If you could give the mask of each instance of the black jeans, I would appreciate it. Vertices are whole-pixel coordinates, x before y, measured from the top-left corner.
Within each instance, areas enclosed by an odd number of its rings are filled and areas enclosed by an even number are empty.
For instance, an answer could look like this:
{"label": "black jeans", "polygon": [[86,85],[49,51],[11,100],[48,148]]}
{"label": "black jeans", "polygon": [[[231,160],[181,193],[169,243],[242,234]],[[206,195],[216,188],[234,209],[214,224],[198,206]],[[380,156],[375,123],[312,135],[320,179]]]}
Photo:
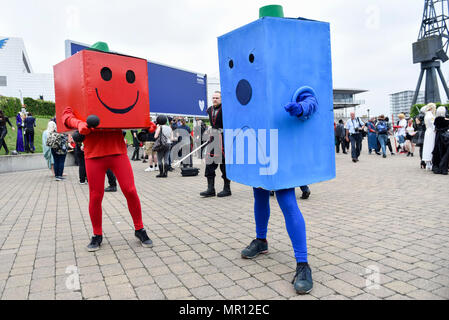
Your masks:
{"label": "black jeans", "polygon": [[25,133],[25,151],[35,151],[34,140],[34,130],[31,130],[27,129]]}
{"label": "black jeans", "polygon": [[340,151],[340,144],[342,148],[342,152],[345,153],[346,151],[346,146],[345,137],[337,137],[336,140],[337,140],[336,143],[336,152],[339,153]]}
{"label": "black jeans", "polygon": [[115,176],[112,171],[113,170],[108,169],[106,172],[108,179],[109,186],[113,187],[117,187],[117,180]]}
{"label": "black jeans", "polygon": [[3,146],[7,154],[9,151],[5,141],[5,137],[7,133],[7,129],[5,125],[5,127],[0,127],[0,151]]}
{"label": "black jeans", "polygon": [[219,166],[222,173],[222,177],[224,180],[228,180],[226,174],[226,168],[225,163],[218,164],[214,163],[210,164],[207,164],[205,170],[205,177],[215,177],[216,175],[216,173],[215,172],[218,167]]}
{"label": "black jeans", "polygon": [[78,163],[79,169],[79,179],[81,183],[84,183],[85,182],[87,177],[86,172],[85,162],[84,153],[80,148],[79,146],[76,146],[75,151],[75,155]]}
{"label": "black jeans", "polygon": [[62,155],[56,153],[55,149],[51,149],[52,154],[54,159],[54,167],[55,177],[62,177],[63,175],[64,167],[66,156],[66,154],[62,154]]}
{"label": "black jeans", "polygon": [[360,155],[362,144],[362,137],[360,133],[356,133],[358,134],[351,134],[349,138],[351,143],[351,151],[352,159],[356,159],[357,160]]}

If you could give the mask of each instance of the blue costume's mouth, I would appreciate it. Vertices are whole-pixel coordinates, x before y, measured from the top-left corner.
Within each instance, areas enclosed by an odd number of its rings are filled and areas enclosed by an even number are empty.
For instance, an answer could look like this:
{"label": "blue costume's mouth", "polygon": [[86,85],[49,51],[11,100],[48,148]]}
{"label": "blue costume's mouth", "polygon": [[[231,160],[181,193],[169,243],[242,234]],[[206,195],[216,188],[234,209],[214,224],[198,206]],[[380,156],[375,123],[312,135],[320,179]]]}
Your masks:
{"label": "blue costume's mouth", "polygon": [[243,79],[241,80],[240,80],[236,88],[236,95],[237,99],[241,105],[247,105],[250,101],[252,97],[252,88],[250,84],[247,80]]}
{"label": "blue costume's mouth", "polygon": [[137,95],[136,100],[132,105],[124,109],[112,108],[105,104],[101,99],[98,92],[98,90],[96,87],[96,94],[98,99],[104,107],[108,109],[110,112],[118,114],[123,114],[127,113],[133,109],[137,103],[139,98],[139,91],[137,91]]}

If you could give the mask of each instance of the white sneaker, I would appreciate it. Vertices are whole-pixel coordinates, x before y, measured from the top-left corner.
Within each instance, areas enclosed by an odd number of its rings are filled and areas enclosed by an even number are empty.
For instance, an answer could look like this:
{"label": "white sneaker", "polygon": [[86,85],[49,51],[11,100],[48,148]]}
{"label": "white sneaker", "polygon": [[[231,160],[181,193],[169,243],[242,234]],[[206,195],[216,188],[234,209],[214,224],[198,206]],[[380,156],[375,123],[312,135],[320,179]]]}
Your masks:
{"label": "white sneaker", "polygon": [[144,170],[146,172],[151,172],[155,170],[153,167],[149,167]]}

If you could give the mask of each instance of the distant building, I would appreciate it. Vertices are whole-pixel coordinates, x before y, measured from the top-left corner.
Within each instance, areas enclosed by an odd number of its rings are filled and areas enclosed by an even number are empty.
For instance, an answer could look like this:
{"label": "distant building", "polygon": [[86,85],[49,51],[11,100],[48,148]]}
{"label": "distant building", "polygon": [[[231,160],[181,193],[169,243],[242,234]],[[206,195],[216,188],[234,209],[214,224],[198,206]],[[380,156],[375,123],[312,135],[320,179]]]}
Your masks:
{"label": "distant building", "polygon": [[367,92],[367,90],[355,89],[333,89],[334,115],[336,119],[347,118],[349,117],[347,110],[349,108],[354,108],[349,112],[355,111],[357,106],[365,104],[364,100],[355,99],[355,95],[362,93]]}
{"label": "distant building", "polygon": [[[404,91],[392,94],[390,94],[390,113],[394,116],[395,120],[400,113],[403,113],[409,116],[415,91],[409,90],[408,91]],[[424,92],[420,92],[417,100],[417,104],[425,104],[424,96]]]}
{"label": "distant building", "polygon": [[26,97],[30,97],[34,99],[41,99],[49,101],[55,101],[54,85],[53,74],[44,74],[34,73],[22,39],[20,38],[8,38],[0,36],[0,95],[22,99]]}

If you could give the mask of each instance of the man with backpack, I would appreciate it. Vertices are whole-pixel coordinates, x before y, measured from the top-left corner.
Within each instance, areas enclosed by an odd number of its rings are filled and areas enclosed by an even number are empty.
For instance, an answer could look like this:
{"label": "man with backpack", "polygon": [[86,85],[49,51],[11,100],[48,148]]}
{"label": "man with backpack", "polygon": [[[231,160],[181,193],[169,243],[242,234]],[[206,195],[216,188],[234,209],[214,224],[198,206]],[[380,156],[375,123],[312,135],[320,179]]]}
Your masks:
{"label": "man with backpack", "polygon": [[378,140],[381,146],[383,155],[383,158],[386,158],[386,146],[388,138],[388,126],[385,120],[385,116],[381,115],[378,119],[378,121],[376,125],[376,129]]}
{"label": "man with backpack", "polygon": [[355,163],[359,161],[358,158],[359,158],[362,146],[362,133],[365,127],[363,121],[355,117],[355,111],[350,113],[351,118],[347,122],[345,127],[346,131],[346,141],[351,143],[351,151],[352,161]]}

